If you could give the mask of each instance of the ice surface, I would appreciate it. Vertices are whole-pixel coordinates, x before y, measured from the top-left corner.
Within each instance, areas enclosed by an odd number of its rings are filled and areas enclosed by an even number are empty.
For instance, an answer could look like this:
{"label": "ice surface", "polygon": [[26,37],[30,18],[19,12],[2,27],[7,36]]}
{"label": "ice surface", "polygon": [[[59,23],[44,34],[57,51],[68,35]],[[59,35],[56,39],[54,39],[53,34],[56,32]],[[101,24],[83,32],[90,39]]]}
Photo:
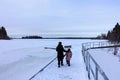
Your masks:
{"label": "ice surface", "polygon": [[[73,53],[73,56],[71,60],[71,65],[69,68],[66,64],[66,63],[64,59],[64,66],[59,68],[57,66],[57,59],[46,68],[36,76],[32,79],[35,80],[88,80],[87,74],[81,51],[81,44],[87,42],[92,42],[95,40],[88,40],[82,39],[84,40],[76,39],[36,39],[38,40],[30,39],[23,40],[19,39],[14,39],[12,40],[0,40],[0,80],[28,80],[42,68],[54,58],[56,57],[56,51],[51,49],[46,49],[43,47],[50,47],[55,48],[60,40],[65,46],[68,45],[72,45],[72,47],[71,49]],[[120,69],[120,63],[118,57],[117,57],[113,55],[106,49],[102,49],[98,50],[94,50],[90,51],[95,59],[105,72],[108,77],[111,80],[119,80],[120,78],[119,76],[120,72],[119,67]]]}

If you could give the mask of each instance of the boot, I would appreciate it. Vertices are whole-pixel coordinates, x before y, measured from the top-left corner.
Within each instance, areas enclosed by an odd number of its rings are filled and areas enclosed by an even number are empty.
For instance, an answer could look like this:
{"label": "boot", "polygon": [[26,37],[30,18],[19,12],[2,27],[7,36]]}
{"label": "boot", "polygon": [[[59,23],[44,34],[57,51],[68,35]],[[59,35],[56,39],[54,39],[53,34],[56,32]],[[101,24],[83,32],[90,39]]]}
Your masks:
{"label": "boot", "polygon": [[58,65],[58,68],[60,68],[60,65]]}

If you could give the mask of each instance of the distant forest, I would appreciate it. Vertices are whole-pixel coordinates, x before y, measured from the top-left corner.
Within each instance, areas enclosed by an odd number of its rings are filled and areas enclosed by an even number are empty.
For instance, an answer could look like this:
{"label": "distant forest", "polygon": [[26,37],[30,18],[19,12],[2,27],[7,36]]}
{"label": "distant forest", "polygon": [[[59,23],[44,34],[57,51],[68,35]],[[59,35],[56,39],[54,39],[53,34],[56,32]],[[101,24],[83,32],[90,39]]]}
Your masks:
{"label": "distant forest", "polygon": [[42,37],[40,36],[24,36],[26,37],[22,37],[22,39],[42,39]]}

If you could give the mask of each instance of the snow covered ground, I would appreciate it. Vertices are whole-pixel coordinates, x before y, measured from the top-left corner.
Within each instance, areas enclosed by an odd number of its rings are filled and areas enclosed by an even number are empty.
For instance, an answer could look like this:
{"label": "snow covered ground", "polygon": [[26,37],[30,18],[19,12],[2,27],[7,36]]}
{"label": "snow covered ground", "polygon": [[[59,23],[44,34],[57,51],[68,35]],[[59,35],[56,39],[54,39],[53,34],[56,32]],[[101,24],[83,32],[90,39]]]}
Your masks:
{"label": "snow covered ground", "polygon": [[55,57],[54,52],[52,51],[47,50],[47,52],[44,48],[44,46],[47,46],[43,44],[43,41],[33,40],[4,40],[2,41],[1,39],[0,44],[1,45],[0,49],[1,47],[0,56],[1,54],[0,59],[0,80],[28,80],[30,76],[31,76],[35,73],[46,64],[54,57]]}
{"label": "snow covered ground", "polygon": [[56,51],[54,50],[48,49],[44,49],[44,47],[53,47],[53,48],[57,46],[58,42],[61,41],[63,42],[63,45],[72,45],[73,56],[71,62],[71,66],[69,67],[67,66],[65,62],[64,61],[64,66],[60,68],[57,67],[57,60],[56,60],[34,78],[36,80],[79,80],[77,79],[84,80],[88,80],[87,75],[87,71],[86,73],[85,67],[82,56],[81,51],[81,43],[83,42],[87,42],[87,40],[75,40],[65,39],[67,40],[61,39],[62,40],[56,39],[45,39],[33,40],[35,39],[29,40],[31,39],[27,40],[13,39],[15,40],[0,40],[0,46],[1,44],[0,51],[0,80],[28,80],[36,73],[42,68],[49,62],[54,58],[56,57]]}
{"label": "snow covered ground", "polygon": [[120,53],[118,50],[118,54],[115,56],[113,55],[114,49],[112,48],[107,48],[105,49],[95,49],[89,50],[90,53],[100,66],[106,74],[109,79],[110,80],[120,80],[120,75],[119,77],[120,71],[120,56],[119,58]]}
{"label": "snow covered ground", "polygon": [[[73,53],[73,56],[71,61],[71,65],[69,68],[66,64],[65,59],[64,62],[64,66],[63,66],[59,68],[57,66],[57,59],[46,68],[31,80],[88,80],[87,74],[81,51],[81,44],[87,42],[92,42],[95,40],[73,39],[36,39],[38,40],[32,39],[28,39],[23,40],[19,39],[16,39],[12,40],[0,40],[0,80],[28,80],[42,68],[47,64],[53,59],[56,57],[56,50],[46,49],[43,47],[50,47],[55,48],[60,40],[63,44],[64,45],[72,45],[72,47],[71,49]],[[120,69],[120,62],[118,57],[113,55],[112,56],[112,51],[109,51],[112,49],[97,49],[95,50],[90,50],[90,52],[95,59],[106,74],[110,80],[119,80],[120,78],[119,76],[120,72],[119,67]]]}

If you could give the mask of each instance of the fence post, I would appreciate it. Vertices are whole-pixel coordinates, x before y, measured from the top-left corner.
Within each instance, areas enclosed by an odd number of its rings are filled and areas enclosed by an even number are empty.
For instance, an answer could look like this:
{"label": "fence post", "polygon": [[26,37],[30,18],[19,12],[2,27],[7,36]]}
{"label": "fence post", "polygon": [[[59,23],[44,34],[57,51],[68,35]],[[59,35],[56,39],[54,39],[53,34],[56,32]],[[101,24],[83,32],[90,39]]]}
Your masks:
{"label": "fence post", "polygon": [[88,58],[88,77],[90,80],[90,56],[87,52]]}
{"label": "fence post", "polygon": [[96,77],[96,80],[98,80],[98,68],[97,65],[95,70],[96,72],[95,76],[96,75],[95,79]]}
{"label": "fence post", "polygon": [[85,54],[86,58],[86,68],[88,72],[88,55],[87,50]]}

